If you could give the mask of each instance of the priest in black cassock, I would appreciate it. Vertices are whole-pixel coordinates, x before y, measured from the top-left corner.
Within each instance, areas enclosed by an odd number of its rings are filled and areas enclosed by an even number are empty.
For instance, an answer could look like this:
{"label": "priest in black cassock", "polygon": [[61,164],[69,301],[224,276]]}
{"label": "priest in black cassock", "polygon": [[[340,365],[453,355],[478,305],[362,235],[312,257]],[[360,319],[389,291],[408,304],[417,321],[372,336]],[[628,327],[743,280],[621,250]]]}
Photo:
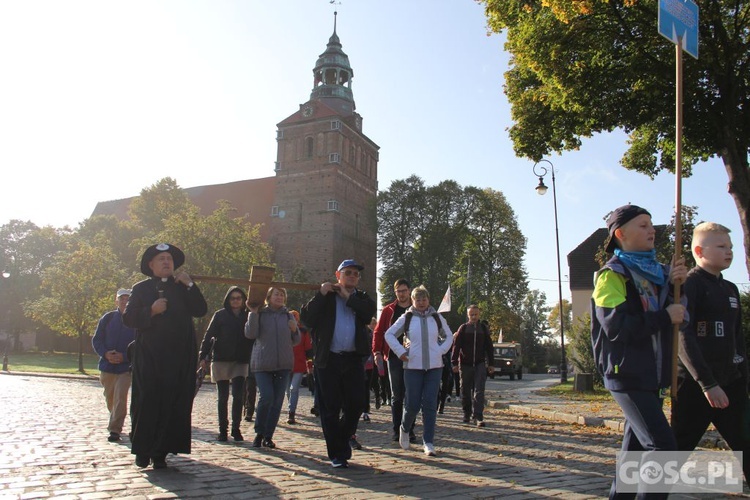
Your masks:
{"label": "priest in black cassock", "polygon": [[166,467],[166,454],[191,453],[191,414],[196,382],[197,348],[193,322],[193,317],[203,317],[207,312],[207,304],[201,292],[186,272],[175,272],[185,261],[184,253],[173,245],[162,243],[146,248],[141,260],[141,271],[150,278],[134,285],[130,299],[123,315],[123,324],[137,330],[132,349],[131,443],[136,465],[145,468],[151,463],[155,469]]}

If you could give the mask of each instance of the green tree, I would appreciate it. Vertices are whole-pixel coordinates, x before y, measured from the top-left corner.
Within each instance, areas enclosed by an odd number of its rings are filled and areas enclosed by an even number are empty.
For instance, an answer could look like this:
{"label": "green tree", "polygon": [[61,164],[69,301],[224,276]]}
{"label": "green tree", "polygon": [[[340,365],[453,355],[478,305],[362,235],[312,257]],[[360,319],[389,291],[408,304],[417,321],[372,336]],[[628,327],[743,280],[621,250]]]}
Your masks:
{"label": "green tree", "polygon": [[591,317],[588,312],[582,316],[577,318],[570,332],[566,338],[568,341],[568,346],[566,350],[570,364],[575,367],[576,373],[593,373],[594,381],[597,385],[603,385],[602,378],[596,367],[591,340]]}
{"label": "green tree", "polygon": [[135,226],[142,228],[145,233],[156,234],[164,229],[166,220],[175,214],[191,211],[195,205],[190,200],[184,190],[180,188],[176,181],[169,177],[165,177],[156,183],[142,190],[139,196],[132,201],[128,209],[129,217]]}
{"label": "green tree", "polygon": [[[482,309],[482,316],[489,321],[491,332],[496,333],[503,327],[509,331],[517,330],[518,321],[517,311],[528,290],[528,282],[523,262],[526,246],[526,241],[518,226],[514,211],[501,192],[490,189],[479,190],[473,189],[474,201],[464,244],[464,250],[459,257],[458,269],[467,269],[470,258],[471,266],[470,288],[471,294],[470,302],[476,302]],[[454,281],[458,287],[465,287],[467,275],[462,273]],[[465,192],[471,193],[473,188],[466,188]]]}
{"label": "green tree", "polygon": [[44,296],[30,300],[24,304],[27,315],[37,321],[64,335],[78,337],[79,371],[83,373],[83,340],[85,334],[93,334],[99,319],[105,312],[113,307],[113,293],[128,277],[114,254],[109,247],[97,247],[81,244],[78,248],[70,252],[60,252],[51,265],[41,272],[41,287],[45,292]]}
{"label": "green tree", "polygon": [[67,248],[70,233],[70,229],[56,229],[50,226],[39,227],[29,221],[12,220],[0,227],[0,265],[4,274],[0,286],[0,312],[3,320],[0,324],[8,336],[5,340],[11,344],[7,347],[11,350],[18,350],[20,346],[19,338],[21,333],[35,329],[35,322],[25,314],[24,303],[40,295],[40,276],[54,261],[56,255]]}
{"label": "green tree", "polygon": [[523,264],[525,240],[518,227],[515,215],[502,193],[491,190],[481,190],[473,186],[462,187],[454,181],[444,181],[435,186],[426,186],[419,177],[412,176],[405,180],[394,181],[389,189],[378,195],[378,250],[383,269],[380,278],[380,289],[385,304],[395,299],[391,286],[398,278],[407,278],[415,287],[423,283],[431,293],[431,302],[436,308],[449,284],[452,290],[452,310],[444,316],[454,328],[463,321],[467,305],[466,294],[459,292],[467,288],[469,260],[472,264],[470,302],[478,303],[483,311],[483,318],[489,321],[492,332],[496,335],[502,327],[517,331],[519,322],[516,312],[527,290],[527,282]]}
{"label": "green tree", "polygon": [[[656,27],[658,0],[549,0],[542,2],[527,0],[479,0],[484,4],[490,31],[507,33],[506,49],[511,53],[511,68],[506,74],[505,92],[510,102],[513,121],[510,134],[517,155],[538,160],[550,152],[577,149],[581,144],[581,138],[620,128],[629,133],[629,149],[621,160],[624,167],[653,177],[661,170],[674,170],[675,144],[675,121],[671,105],[675,100],[674,46],[658,34]],[[715,0],[701,2],[699,33],[701,44],[700,59],[686,58],[684,66],[683,97],[684,106],[683,151],[684,175],[689,176],[695,163],[716,156],[721,157],[728,176],[728,190],[736,204],[744,234],[745,264],[750,276],[750,169],[747,161],[750,144],[750,110],[748,103],[750,55],[750,8],[746,2]]]}
{"label": "green tree", "polygon": [[[546,318],[549,312],[549,308],[546,304],[547,300],[545,293],[538,290],[530,290],[521,304],[519,315],[521,320],[520,327],[522,349],[524,357],[524,365],[532,373],[539,373],[545,371],[546,363],[546,351],[542,344],[549,328]],[[516,340],[510,338],[506,340]]]}

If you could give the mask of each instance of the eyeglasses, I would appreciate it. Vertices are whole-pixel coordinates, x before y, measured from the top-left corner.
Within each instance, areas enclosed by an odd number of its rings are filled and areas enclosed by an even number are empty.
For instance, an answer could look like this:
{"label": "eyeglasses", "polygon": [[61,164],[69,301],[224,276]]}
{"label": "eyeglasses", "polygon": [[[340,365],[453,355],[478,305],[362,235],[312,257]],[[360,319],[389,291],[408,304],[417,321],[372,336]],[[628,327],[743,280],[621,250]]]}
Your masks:
{"label": "eyeglasses", "polygon": [[409,291],[409,289],[407,288],[401,288],[403,289],[398,289],[394,291],[397,293],[408,293]]}
{"label": "eyeglasses", "polygon": [[244,298],[241,296],[231,296],[229,299],[230,301],[235,300],[241,300]]}
{"label": "eyeglasses", "polygon": [[346,269],[342,273],[346,276],[351,276],[358,277],[360,276],[360,272],[358,270]]}

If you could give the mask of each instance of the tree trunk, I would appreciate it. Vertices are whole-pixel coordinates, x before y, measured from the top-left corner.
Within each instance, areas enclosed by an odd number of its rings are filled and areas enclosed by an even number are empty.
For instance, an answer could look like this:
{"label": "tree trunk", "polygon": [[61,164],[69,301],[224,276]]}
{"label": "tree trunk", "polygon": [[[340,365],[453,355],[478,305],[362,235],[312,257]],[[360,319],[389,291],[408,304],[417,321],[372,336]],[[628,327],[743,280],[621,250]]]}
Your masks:
{"label": "tree trunk", "polygon": [[84,367],[83,364],[83,333],[79,331],[78,344],[78,371],[81,373],[85,373]]}
{"label": "tree trunk", "polygon": [[[728,188],[728,192],[734,199],[740,219],[740,223],[743,231],[743,244],[746,269],[748,278],[750,278],[750,204],[750,169],[747,162],[747,157],[737,154],[737,150],[733,150],[725,149],[721,155],[729,179]],[[722,221],[713,221],[720,223]]]}

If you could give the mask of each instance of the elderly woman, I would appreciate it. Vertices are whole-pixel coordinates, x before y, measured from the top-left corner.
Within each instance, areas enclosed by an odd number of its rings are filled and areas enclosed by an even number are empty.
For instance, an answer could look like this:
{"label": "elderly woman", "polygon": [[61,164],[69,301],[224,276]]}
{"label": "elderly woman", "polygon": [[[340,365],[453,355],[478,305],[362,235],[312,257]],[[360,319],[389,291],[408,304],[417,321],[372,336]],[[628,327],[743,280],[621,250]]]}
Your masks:
{"label": "elderly woman", "polygon": [[[428,456],[435,456],[434,438],[437,410],[438,393],[443,367],[443,355],[450,350],[452,343],[452,334],[446,322],[429,303],[429,293],[423,285],[411,290],[412,306],[386,332],[384,337],[390,348],[403,362],[406,398],[400,430],[399,443],[404,450],[409,448],[409,432],[420,410],[423,416],[423,432],[424,453]],[[403,344],[398,340],[404,337]]]}
{"label": "elderly woman", "polygon": [[300,342],[300,333],[296,319],[285,306],[287,296],[285,288],[270,287],[266,295],[266,306],[259,310],[258,304],[251,304],[249,298],[246,304],[250,312],[245,327],[245,337],[255,340],[250,360],[250,370],[254,373],[259,393],[259,398],[256,410],[255,430],[256,434],[252,447],[261,447],[276,448],[272,438],[277,426],[294,362],[293,347]]}

